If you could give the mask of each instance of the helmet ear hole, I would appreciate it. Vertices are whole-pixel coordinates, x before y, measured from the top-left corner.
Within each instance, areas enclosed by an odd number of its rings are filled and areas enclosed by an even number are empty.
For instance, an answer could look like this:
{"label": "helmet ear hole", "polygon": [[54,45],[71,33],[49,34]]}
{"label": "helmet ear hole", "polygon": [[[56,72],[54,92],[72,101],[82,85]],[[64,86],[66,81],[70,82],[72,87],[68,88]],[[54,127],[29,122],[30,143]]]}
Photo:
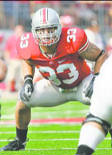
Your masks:
{"label": "helmet ear hole", "polygon": [[[39,9],[36,13],[35,12],[32,18],[32,30],[33,36],[35,39],[40,45],[49,46],[58,42],[60,38],[61,30],[61,26],[59,18],[59,16],[56,11],[50,8],[41,8],[43,9]],[[45,31],[47,28],[47,32],[45,33],[44,29]]]}

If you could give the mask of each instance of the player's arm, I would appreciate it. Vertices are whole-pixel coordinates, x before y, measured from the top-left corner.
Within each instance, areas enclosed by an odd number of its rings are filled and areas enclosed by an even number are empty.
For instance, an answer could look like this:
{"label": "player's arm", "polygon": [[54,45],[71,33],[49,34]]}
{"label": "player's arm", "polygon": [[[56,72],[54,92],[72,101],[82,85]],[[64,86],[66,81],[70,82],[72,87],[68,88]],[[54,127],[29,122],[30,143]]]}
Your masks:
{"label": "player's arm", "polygon": [[85,92],[85,96],[90,98],[93,92],[93,84],[96,77],[99,73],[100,69],[101,66],[108,56],[107,52],[104,52],[104,50],[100,50],[98,47],[91,43],[89,43],[89,45],[87,49],[80,54],[80,55],[83,59],[87,59],[91,61],[95,61],[94,72],[93,77]]}
{"label": "player's arm", "polygon": [[23,61],[22,64],[23,73],[24,77],[24,83],[23,87],[20,92],[20,99],[24,102],[29,101],[31,96],[34,89],[33,83],[34,69],[34,65],[33,67],[30,63],[30,61],[26,60],[28,61]]}
{"label": "player's arm", "polygon": [[22,67],[24,79],[26,76],[32,76],[33,79],[35,69],[33,65],[32,66],[29,60],[23,60],[22,63]]}
{"label": "player's arm", "polygon": [[97,46],[92,43],[89,43],[88,48],[84,51],[81,53],[80,52],[80,56],[84,59],[90,60],[91,61],[95,61],[94,71],[94,75],[96,73],[99,73],[100,69],[101,66],[108,56],[108,53],[106,52],[103,51],[105,50],[100,50]]}

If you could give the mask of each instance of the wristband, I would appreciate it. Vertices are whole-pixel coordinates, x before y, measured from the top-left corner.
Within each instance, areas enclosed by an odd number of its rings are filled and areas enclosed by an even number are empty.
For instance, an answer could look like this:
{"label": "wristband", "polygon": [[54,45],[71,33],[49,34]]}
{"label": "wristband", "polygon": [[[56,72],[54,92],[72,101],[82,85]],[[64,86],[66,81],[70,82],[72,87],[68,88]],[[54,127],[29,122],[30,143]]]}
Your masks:
{"label": "wristband", "polygon": [[105,50],[101,50],[100,54],[98,55],[95,61],[97,61],[101,55],[103,55],[105,52]]}
{"label": "wristband", "polygon": [[99,75],[99,72],[93,74],[96,76]]}
{"label": "wristband", "polygon": [[33,76],[31,75],[26,75],[24,78],[24,82],[26,82],[28,80],[33,80]]}

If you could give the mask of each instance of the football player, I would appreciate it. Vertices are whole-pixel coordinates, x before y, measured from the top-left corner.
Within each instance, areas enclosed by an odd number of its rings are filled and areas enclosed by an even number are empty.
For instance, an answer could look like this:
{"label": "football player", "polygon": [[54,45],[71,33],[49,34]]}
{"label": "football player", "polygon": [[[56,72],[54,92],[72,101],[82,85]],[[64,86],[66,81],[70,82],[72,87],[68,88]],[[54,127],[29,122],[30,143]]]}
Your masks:
{"label": "football player", "polygon": [[[7,145],[0,149],[5,151],[10,150],[16,150],[25,149],[25,145],[27,140],[28,125],[31,119],[31,107],[50,107],[59,105],[64,103],[68,101],[79,101],[85,104],[89,104],[89,98],[91,95],[92,91],[91,87],[95,78],[99,71],[101,65],[106,58],[107,57],[106,53],[101,50],[93,44],[89,42],[85,33],[84,30],[77,27],[70,27],[62,28],[60,23],[59,16],[56,11],[50,8],[42,8],[37,11],[33,16],[32,21],[32,33],[27,33],[21,36],[17,43],[17,47],[18,55],[22,60],[23,58],[23,63],[22,67],[24,75],[24,84],[19,94],[19,100],[16,107],[16,133],[17,135],[14,141],[11,142]],[[37,67],[43,78],[34,84],[33,83],[33,79],[35,67]],[[95,67],[94,69],[94,73],[91,73],[89,66],[86,63],[85,58],[92,61],[96,61]],[[86,92],[86,87],[89,88]]]}
{"label": "football player", "polygon": [[94,83],[93,89],[93,93],[90,101],[91,103],[89,116],[88,114],[85,120],[81,129],[80,136],[77,153],[75,154],[80,155],[91,155],[95,150],[99,143],[101,143],[104,139],[108,132],[109,130],[112,135],[112,127],[110,130],[110,128],[112,125],[112,93],[111,95],[112,86],[111,82],[112,78],[112,72],[111,68],[112,64],[112,52],[109,57],[106,60],[101,67],[99,76],[96,77]]}

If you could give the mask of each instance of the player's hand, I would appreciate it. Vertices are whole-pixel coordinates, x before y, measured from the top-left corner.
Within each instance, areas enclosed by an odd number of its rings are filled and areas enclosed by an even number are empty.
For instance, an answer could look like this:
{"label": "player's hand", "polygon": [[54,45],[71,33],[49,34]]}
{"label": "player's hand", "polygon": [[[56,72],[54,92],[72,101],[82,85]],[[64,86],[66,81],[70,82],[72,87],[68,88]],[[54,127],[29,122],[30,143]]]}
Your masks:
{"label": "player's hand", "polygon": [[97,73],[93,75],[93,77],[85,91],[85,96],[90,98],[92,95],[93,91],[93,87],[94,81],[96,77],[99,73]]}
{"label": "player's hand", "polygon": [[30,98],[34,89],[33,84],[33,77],[29,75],[25,77],[25,79],[23,87],[21,91],[20,92],[20,99],[24,102],[25,101],[29,101]]}

